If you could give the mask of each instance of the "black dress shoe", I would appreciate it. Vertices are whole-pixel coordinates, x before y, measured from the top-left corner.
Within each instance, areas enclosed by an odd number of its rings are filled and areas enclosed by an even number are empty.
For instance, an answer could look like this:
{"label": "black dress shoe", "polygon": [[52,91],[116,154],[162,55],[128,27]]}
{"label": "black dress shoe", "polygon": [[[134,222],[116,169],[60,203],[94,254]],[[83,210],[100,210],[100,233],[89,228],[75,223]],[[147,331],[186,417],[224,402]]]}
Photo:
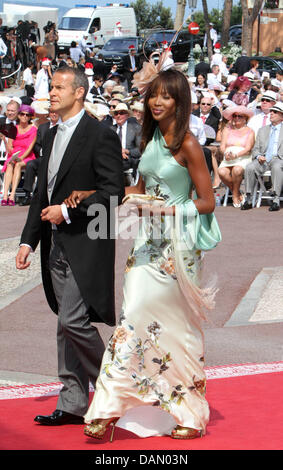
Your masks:
{"label": "black dress shoe", "polygon": [[53,426],[63,425],[68,424],[84,424],[84,420],[83,417],[71,414],[70,413],[59,410],[55,410],[51,415],[39,415],[34,418],[34,421],[42,425]]}
{"label": "black dress shoe", "polygon": [[274,202],[273,201],[270,207],[269,206],[269,211],[279,211],[280,209],[280,208],[279,204],[278,204]]}
{"label": "black dress shoe", "polygon": [[29,196],[25,196],[21,202],[20,201],[19,206],[26,206],[30,205],[31,201],[31,197]]}
{"label": "black dress shoe", "polygon": [[253,203],[246,201],[242,204],[241,209],[242,210],[247,210],[252,209],[252,204]]}

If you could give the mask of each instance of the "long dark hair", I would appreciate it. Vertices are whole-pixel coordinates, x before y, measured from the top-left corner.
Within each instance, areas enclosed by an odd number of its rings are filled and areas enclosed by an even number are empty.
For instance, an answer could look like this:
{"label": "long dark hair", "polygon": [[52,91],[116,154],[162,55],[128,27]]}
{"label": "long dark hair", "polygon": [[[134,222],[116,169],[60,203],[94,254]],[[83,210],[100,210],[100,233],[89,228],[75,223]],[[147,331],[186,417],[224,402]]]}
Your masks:
{"label": "long dark hair", "polygon": [[185,137],[185,135],[189,128],[189,123],[191,108],[191,98],[190,87],[187,79],[183,73],[172,68],[171,69],[160,72],[150,85],[147,90],[144,101],[144,117],[142,129],[141,147],[141,151],[143,151],[148,143],[152,138],[155,130],[158,124],[153,118],[148,105],[148,102],[153,93],[154,93],[161,89],[167,93],[175,100],[176,110],[176,121],[173,140],[170,146],[168,147],[172,154],[177,153],[181,146]]}

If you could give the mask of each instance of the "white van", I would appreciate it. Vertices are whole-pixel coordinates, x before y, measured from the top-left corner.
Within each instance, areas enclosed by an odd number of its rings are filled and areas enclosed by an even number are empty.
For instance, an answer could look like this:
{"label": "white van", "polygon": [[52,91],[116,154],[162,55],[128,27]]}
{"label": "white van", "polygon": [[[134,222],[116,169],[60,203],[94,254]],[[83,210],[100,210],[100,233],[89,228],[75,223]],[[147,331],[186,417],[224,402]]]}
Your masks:
{"label": "white van", "polygon": [[73,41],[79,42],[85,35],[88,35],[87,44],[90,49],[97,47],[101,48],[107,40],[114,36],[116,23],[120,22],[122,29],[123,36],[136,35],[136,19],[134,9],[125,4],[108,4],[105,6],[76,5],[76,7],[69,10],[62,18],[58,28],[59,37],[58,44],[60,52],[67,51]]}

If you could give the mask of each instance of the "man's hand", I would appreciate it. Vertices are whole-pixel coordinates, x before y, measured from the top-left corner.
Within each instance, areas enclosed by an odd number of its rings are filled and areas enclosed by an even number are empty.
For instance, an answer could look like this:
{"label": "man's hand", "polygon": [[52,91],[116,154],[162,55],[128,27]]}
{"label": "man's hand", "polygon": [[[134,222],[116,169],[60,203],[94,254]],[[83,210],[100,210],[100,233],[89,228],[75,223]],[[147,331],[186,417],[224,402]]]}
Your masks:
{"label": "man's hand", "polygon": [[129,157],[129,150],[127,149],[122,148],[122,155],[123,159],[128,159]]}
{"label": "man's hand", "polygon": [[260,164],[262,164],[266,162],[266,158],[263,156],[258,156],[258,160]]}
{"label": "man's hand", "polygon": [[48,221],[57,225],[58,225],[64,221],[64,216],[63,218],[62,210],[60,205],[52,205],[54,206],[49,206],[42,210],[41,215],[41,220],[44,221]]}
{"label": "man's hand", "polygon": [[22,270],[28,268],[30,265],[30,261],[27,261],[27,259],[31,251],[31,248],[27,246],[21,246],[16,257],[16,268],[20,270]]}

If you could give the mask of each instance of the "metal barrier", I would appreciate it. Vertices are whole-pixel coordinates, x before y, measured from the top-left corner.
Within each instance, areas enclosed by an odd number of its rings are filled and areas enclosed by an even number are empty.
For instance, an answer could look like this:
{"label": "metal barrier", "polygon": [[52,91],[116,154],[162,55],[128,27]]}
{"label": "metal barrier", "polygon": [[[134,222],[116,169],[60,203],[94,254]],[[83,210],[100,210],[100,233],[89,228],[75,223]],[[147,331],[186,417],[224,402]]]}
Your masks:
{"label": "metal barrier", "polygon": [[20,64],[17,70],[16,70],[10,74],[6,76],[1,77],[1,80],[4,80],[11,77],[12,76],[16,74],[18,74],[18,76],[16,80],[17,81],[17,85],[19,85],[19,81],[20,71],[22,67],[22,64]]}

